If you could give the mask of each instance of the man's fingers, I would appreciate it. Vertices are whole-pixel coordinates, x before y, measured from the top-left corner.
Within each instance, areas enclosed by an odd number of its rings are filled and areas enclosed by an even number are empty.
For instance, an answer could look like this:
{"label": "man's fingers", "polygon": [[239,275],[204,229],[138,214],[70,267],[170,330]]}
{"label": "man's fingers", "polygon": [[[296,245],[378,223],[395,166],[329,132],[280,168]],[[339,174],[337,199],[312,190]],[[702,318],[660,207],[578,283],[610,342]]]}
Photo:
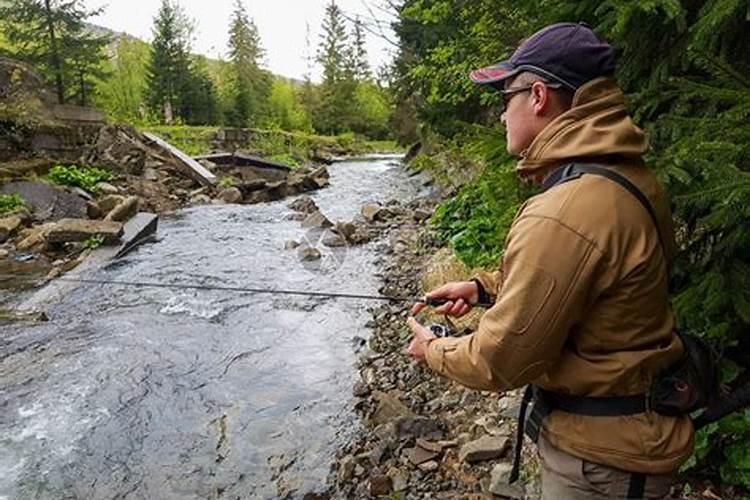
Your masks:
{"label": "man's fingers", "polygon": [[421,302],[416,302],[411,309],[411,315],[416,315],[423,310],[426,306],[425,304]]}
{"label": "man's fingers", "polygon": [[435,313],[442,314],[449,314],[450,311],[454,304],[454,303],[455,302],[449,301],[442,305],[434,309]]}
{"label": "man's fingers", "polygon": [[464,300],[459,298],[453,305],[450,310],[449,314],[453,315],[454,316],[458,316],[465,305],[465,304]]}

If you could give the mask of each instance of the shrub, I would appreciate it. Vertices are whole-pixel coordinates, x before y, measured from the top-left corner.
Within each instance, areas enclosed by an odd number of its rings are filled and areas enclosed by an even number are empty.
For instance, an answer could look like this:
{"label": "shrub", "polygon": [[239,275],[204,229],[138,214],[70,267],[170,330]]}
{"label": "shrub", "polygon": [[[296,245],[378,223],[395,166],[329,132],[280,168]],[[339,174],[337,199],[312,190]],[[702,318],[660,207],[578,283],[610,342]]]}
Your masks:
{"label": "shrub", "polygon": [[0,215],[2,215],[14,212],[16,210],[25,206],[25,202],[23,198],[16,194],[0,194]]}
{"label": "shrub", "polygon": [[56,184],[82,188],[87,191],[93,192],[97,191],[96,185],[101,182],[106,182],[111,181],[114,177],[112,173],[106,170],[94,167],[82,168],[75,165],[67,166],[57,165],[50,170],[47,176],[49,180]]}

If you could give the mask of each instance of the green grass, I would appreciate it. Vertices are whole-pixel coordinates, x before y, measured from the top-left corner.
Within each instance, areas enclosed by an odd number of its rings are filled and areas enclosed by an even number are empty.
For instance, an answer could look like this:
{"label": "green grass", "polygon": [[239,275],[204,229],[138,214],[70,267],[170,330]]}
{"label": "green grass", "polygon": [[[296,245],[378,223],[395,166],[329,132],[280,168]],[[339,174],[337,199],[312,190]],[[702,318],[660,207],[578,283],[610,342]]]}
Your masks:
{"label": "green grass", "polygon": [[20,208],[25,207],[25,203],[24,199],[20,196],[16,194],[0,194],[0,216],[11,213],[15,211]]}
{"label": "green grass", "polygon": [[90,192],[97,192],[96,185],[101,182],[110,182],[114,177],[112,173],[106,170],[94,167],[79,167],[75,165],[66,166],[58,165],[51,169],[47,175],[47,179],[56,184],[74,187],[78,187]]}

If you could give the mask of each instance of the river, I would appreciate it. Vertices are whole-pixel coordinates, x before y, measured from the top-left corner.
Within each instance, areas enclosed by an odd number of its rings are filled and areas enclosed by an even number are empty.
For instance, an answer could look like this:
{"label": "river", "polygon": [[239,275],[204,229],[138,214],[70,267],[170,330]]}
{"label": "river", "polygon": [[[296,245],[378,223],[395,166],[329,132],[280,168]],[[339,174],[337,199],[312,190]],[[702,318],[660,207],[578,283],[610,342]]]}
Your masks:
{"label": "river", "polygon": [[[355,381],[357,352],[368,335],[369,303],[361,300],[331,300],[312,298],[91,285],[79,288],[47,309],[51,322],[32,325],[2,325],[0,337],[0,499],[121,499],[292,498],[323,489],[335,449],[358,427],[350,389]],[[377,294],[377,242],[354,248],[323,249],[322,261],[302,264],[294,250],[284,250],[285,241],[307,239],[315,243],[320,236],[290,219],[289,200],[250,206],[227,205],[195,207],[161,219],[158,241],[139,249],[88,278]],[[421,194],[421,179],[412,177],[392,158],[343,162],[330,166],[331,186],[311,195],[330,220],[351,220],[366,201],[409,200]]]}

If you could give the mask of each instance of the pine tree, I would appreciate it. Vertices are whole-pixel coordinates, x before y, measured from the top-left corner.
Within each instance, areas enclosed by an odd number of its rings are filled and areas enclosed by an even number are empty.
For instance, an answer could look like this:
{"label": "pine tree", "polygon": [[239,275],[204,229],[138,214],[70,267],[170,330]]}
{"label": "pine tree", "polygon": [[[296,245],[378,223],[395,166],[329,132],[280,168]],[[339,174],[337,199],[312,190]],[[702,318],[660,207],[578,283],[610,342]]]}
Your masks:
{"label": "pine tree", "polygon": [[327,134],[336,134],[350,129],[355,90],[355,84],[348,55],[349,43],[344,16],[335,1],[331,0],[325,10],[323,29],[316,59],[322,65],[323,73],[323,81],[321,87],[321,98],[318,111],[315,115],[315,128]]}
{"label": "pine tree", "polygon": [[173,0],[162,0],[161,6],[154,21],[153,33],[154,37],[147,73],[148,90],[147,95],[148,104],[152,111],[160,115],[165,123],[171,123],[183,108],[186,90],[189,84],[190,74],[189,43],[189,23],[180,5]]}
{"label": "pine tree", "polygon": [[229,59],[234,71],[234,96],[235,102],[234,111],[229,118],[231,123],[237,126],[247,126],[252,123],[262,120],[266,113],[268,97],[270,92],[270,75],[260,67],[264,55],[259,34],[256,26],[248,14],[242,0],[235,0],[234,10],[230,24],[229,37]]}
{"label": "pine tree", "polygon": [[366,48],[366,42],[364,28],[359,16],[354,21],[351,37],[351,45],[348,50],[349,62],[348,61],[349,69],[356,81],[363,81],[370,80],[372,76],[368,60],[368,56]]}
{"label": "pine tree", "polygon": [[10,55],[34,65],[53,83],[59,104],[65,103],[70,97],[77,97],[79,103],[85,105],[93,87],[94,78],[101,75],[101,68],[106,56],[103,48],[110,42],[107,37],[95,35],[85,24],[86,19],[101,12],[101,10],[86,10],[82,5],[81,0],[11,0],[0,5],[0,23],[6,39],[11,46]]}

